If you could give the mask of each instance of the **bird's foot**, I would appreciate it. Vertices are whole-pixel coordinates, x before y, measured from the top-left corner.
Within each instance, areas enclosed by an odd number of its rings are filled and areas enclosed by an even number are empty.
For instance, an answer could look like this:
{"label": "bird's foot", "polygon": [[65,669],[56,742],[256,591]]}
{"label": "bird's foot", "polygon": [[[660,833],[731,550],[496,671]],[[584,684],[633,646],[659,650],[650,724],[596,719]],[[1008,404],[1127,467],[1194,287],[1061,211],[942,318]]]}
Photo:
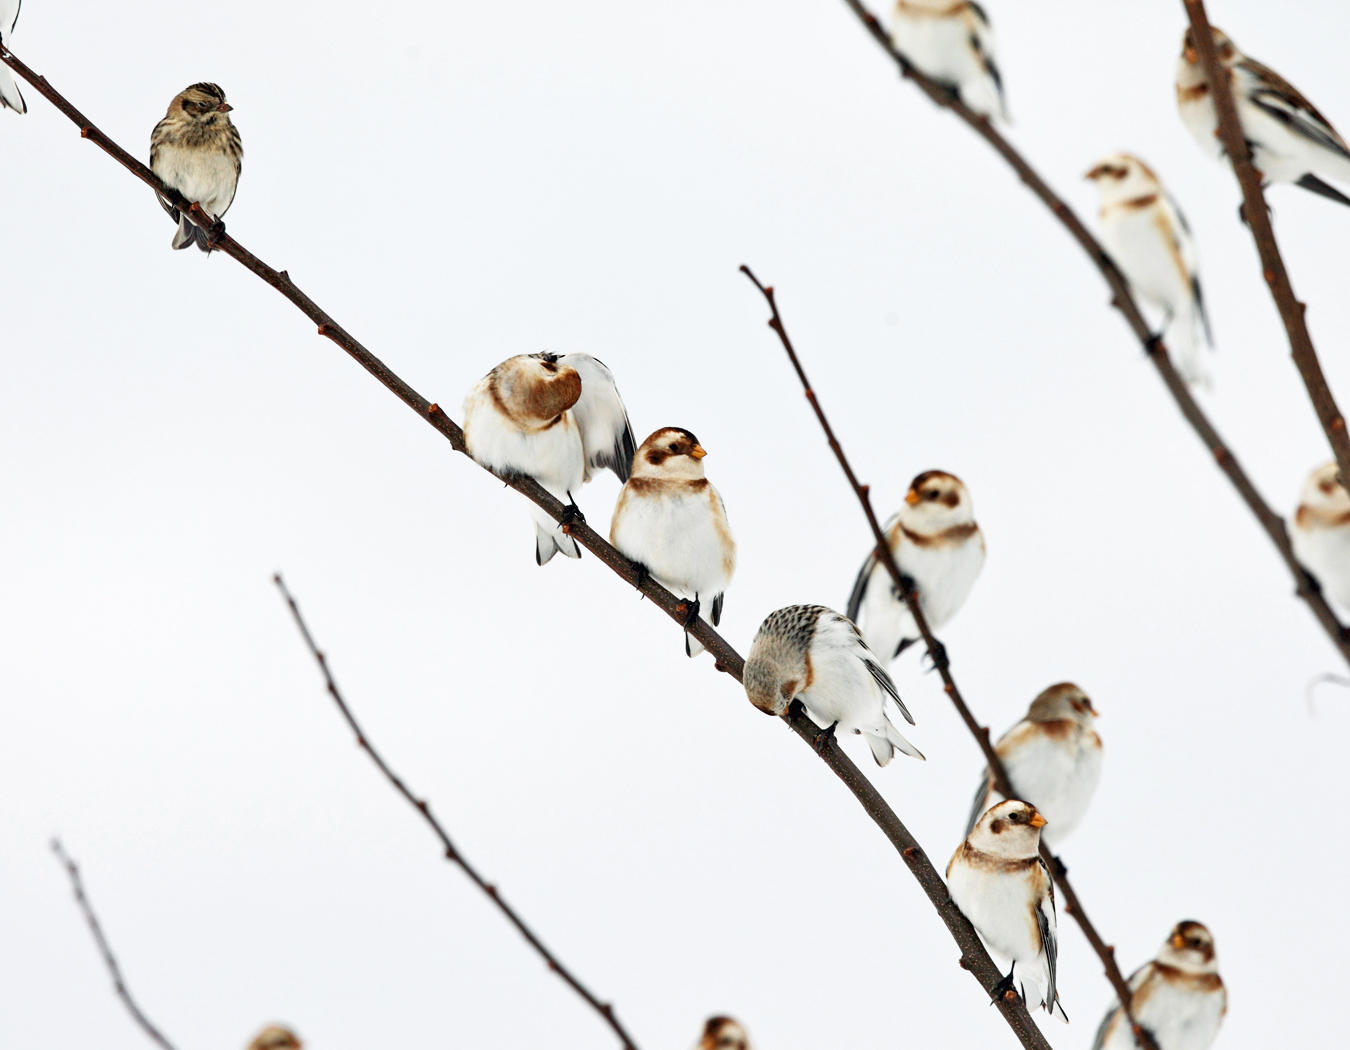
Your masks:
{"label": "bird's foot", "polygon": [[812,742],[812,745],[817,754],[823,754],[830,744],[835,741],[835,730],[838,723],[836,721],[826,728],[819,730]]}
{"label": "bird's foot", "polygon": [[[568,527],[574,524],[580,523],[584,523],[586,519],[579,507],[572,499],[568,504],[564,506],[559,522],[564,527]],[[571,499],[570,492],[569,499]]]}
{"label": "bird's foot", "polygon": [[994,986],[990,991],[991,997],[991,1004],[1008,997],[1010,993],[1017,995],[1014,979],[1014,970],[1010,969],[1009,973],[998,982]]}
{"label": "bird's foot", "polygon": [[207,239],[209,244],[218,244],[224,238],[226,230],[225,225],[222,220],[217,219],[205,230]]}
{"label": "bird's foot", "polygon": [[650,571],[646,565],[638,561],[630,561],[635,578],[634,583],[635,588],[639,590],[651,579],[651,575]]}
{"label": "bird's foot", "polygon": [[677,608],[683,607],[684,613],[683,626],[687,629],[691,627],[698,621],[700,613],[701,607],[699,600],[696,595],[693,599],[686,599],[682,601]]}
{"label": "bird's foot", "polygon": [[893,583],[892,588],[892,595],[898,601],[905,601],[905,595],[913,595],[917,600],[918,594],[917,584],[912,576],[902,572],[900,575],[900,586],[898,589]]}
{"label": "bird's foot", "polygon": [[928,653],[930,664],[929,671],[947,671],[951,665],[944,643],[934,637]]}

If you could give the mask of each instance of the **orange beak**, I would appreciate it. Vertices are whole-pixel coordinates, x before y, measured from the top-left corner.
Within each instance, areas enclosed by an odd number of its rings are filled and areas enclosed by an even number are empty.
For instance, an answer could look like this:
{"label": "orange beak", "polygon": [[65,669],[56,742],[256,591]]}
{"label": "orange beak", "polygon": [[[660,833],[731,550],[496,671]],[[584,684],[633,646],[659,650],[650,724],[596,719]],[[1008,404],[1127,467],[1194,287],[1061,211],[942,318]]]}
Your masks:
{"label": "orange beak", "polygon": [[1184,937],[1179,933],[1174,933],[1170,939],[1169,944],[1176,950],[1181,950],[1184,948],[1186,943]]}
{"label": "orange beak", "polygon": [[905,498],[905,502],[909,505],[914,505],[920,502],[921,498],[918,492],[912,488],[907,491]]}
{"label": "orange beak", "polygon": [[690,456],[696,460],[700,460],[706,456],[707,454],[706,450],[700,445],[696,444],[689,453]]}
{"label": "orange beak", "polygon": [[1044,826],[1049,822],[1038,812],[1034,813],[1029,822],[1030,826],[1034,828],[1040,828]]}
{"label": "orange beak", "polygon": [[234,108],[229,104],[225,102],[221,102],[216,108],[217,112],[228,113]]}

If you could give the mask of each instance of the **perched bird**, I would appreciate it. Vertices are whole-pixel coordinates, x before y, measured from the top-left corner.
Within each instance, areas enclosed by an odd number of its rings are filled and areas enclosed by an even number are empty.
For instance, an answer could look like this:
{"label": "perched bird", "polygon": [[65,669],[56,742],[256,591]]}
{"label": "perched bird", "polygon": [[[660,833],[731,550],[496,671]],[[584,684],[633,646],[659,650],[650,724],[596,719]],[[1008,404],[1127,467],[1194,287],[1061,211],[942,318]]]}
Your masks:
{"label": "perched bird", "polygon": [[[692,599],[686,625],[691,626],[700,613],[702,598],[711,599],[711,624],[720,623],[724,594],[734,572],[736,550],[722,499],[705,476],[702,460],[707,454],[694,435],[685,429],[665,427],[651,434],[636,451],[631,474],[620,493],[610,527],[610,542],[626,557],[635,562],[657,582],[676,595]],[[690,656],[702,651],[702,646],[685,632],[685,649]]]}
{"label": "perched bird", "polygon": [[[892,555],[902,573],[912,578],[917,586],[920,606],[932,631],[940,629],[963,604],[986,559],[984,537],[974,519],[971,499],[964,485],[956,476],[940,471],[925,471],[914,478],[906,494],[904,506],[887,522],[884,529]],[[859,625],[871,649],[888,661],[921,636],[914,620],[873,550],[865,560],[848,601],[847,616]]]}
{"label": "perched bird", "polygon": [[1210,380],[1199,359],[1198,329],[1202,329],[1207,343],[1214,343],[1201,292],[1194,241],[1184,216],[1152,170],[1140,158],[1122,152],[1102,160],[1085,175],[1098,186],[1101,204],[1099,213],[1102,242],[1136,293],[1163,311],[1163,332],[1177,368],[1188,381],[1207,386]]}
{"label": "perched bird", "polygon": [[[1016,799],[1002,801],[985,813],[953,855],[945,872],[951,899],[970,921],[993,955],[1011,960],[1009,974],[992,991],[995,996],[1015,987],[1029,1004],[1038,1003],[1048,1012],[1067,1022],[1056,991],[1057,940],[1053,884],[1048,869],[1038,853],[1040,829],[1048,823],[1032,804]],[[1027,985],[1032,985],[1032,995],[1027,994]],[[1018,963],[1024,968],[1016,977]]]}
{"label": "perched bird", "polygon": [[1338,480],[1337,464],[1333,460],[1316,469],[1305,482],[1300,502],[1293,519],[1290,534],[1291,544],[1296,558],[1317,580],[1326,593],[1346,609],[1350,609],[1350,493]]}
{"label": "perched bird", "polygon": [[[499,364],[476,384],[465,400],[463,429],[468,452],[477,462],[500,473],[529,475],[557,499],[568,504],[574,520],[580,517],[573,493],[600,468],[609,468],[623,481],[628,478],[635,443],[627,416],[609,368],[589,354],[538,354],[514,356]],[[580,558],[580,549],[560,525],[538,508],[531,508],[536,526],[536,564],[545,565],[559,550],[567,557]]]}
{"label": "perched bird", "polygon": [[743,682],[750,701],[760,710],[776,716],[784,714],[794,699],[800,700],[812,720],[832,735],[835,729],[865,736],[877,765],[885,766],[897,750],[921,760],[924,756],[899,734],[887,716],[885,706],[888,697],[908,723],[914,723],[889,675],[874,656],[851,620],[821,605],[793,605],[771,612],[759,626],[744,667]]}
{"label": "perched bird", "polygon": [[[1220,63],[1227,76],[1244,136],[1251,148],[1253,163],[1265,182],[1289,182],[1349,206],[1350,199],[1318,176],[1350,183],[1350,148],[1324,116],[1284,78],[1261,63],[1241,53],[1226,35],[1215,28],[1212,36]],[[1223,156],[1223,143],[1217,136],[1218,118],[1202,59],[1189,29],[1184,37],[1176,75],[1177,102],[1182,121],[1205,152],[1217,158]]]}
{"label": "perched bird", "polygon": [[[995,747],[1017,797],[1032,802],[1048,823],[1041,837],[1052,849],[1065,839],[1081,820],[1101,777],[1102,743],[1092,724],[1097,714],[1089,699],[1077,685],[1065,682],[1054,685],[1041,692],[1031,704],[1026,717],[1000,738]],[[976,794],[966,829],[968,835],[983,814],[1003,798],[987,770]]]}
{"label": "perched bird", "polygon": [[709,1018],[705,1024],[704,1029],[696,1050],[750,1050],[750,1043],[745,1029],[733,1018],[726,1016],[714,1016]]}
{"label": "perched bird", "polygon": [[[1130,976],[1131,1011],[1138,1025],[1148,1030],[1159,1050],[1209,1050],[1227,1010],[1227,993],[1217,968],[1213,938],[1207,928],[1199,922],[1185,920],[1176,925],[1155,958]],[[1092,1050],[1134,1050],[1137,1044],[1120,1004],[1108,1010],[1096,1034]]]}
{"label": "perched bird", "polygon": [[287,1028],[277,1025],[269,1025],[258,1034],[249,1046],[248,1050],[301,1050],[302,1044],[296,1035]]}
{"label": "perched bird", "polygon": [[[0,109],[9,108],[20,114],[27,113],[26,104],[9,67],[0,63]],[[18,17],[22,0],[0,0],[0,48],[4,48],[10,42]]]}
{"label": "perched bird", "polygon": [[[228,115],[233,110],[219,85],[204,82],[191,85],[172,99],[164,118],[155,127],[151,135],[150,168],[169,186],[200,207],[217,224],[233,202],[241,169],[243,151],[239,133]],[[194,243],[204,252],[211,252],[211,234],[196,225],[168,201],[160,197],[161,205],[180,224],[171,244],[174,249],[183,249]]]}
{"label": "perched bird", "polygon": [[985,116],[1008,119],[1001,76],[993,55],[993,36],[988,18],[980,4],[966,0],[897,0],[892,13],[890,35],[893,46],[922,72],[952,89],[970,109]]}

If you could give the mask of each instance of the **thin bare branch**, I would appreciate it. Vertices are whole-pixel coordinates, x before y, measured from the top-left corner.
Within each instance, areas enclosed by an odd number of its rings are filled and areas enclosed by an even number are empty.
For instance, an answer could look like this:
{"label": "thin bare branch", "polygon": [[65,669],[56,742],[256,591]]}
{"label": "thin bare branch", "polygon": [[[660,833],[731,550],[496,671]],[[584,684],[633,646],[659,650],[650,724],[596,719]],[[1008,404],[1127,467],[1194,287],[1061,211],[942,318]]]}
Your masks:
{"label": "thin bare branch", "polygon": [[[944,689],[983,753],[996,788],[1005,798],[1017,797],[1004,766],[992,744],[990,730],[978,723],[962,696],[951,672],[946,649],[933,635],[913,584],[899,569],[882,528],[871,504],[869,487],[859,481],[811,385],[783,323],[773,287],[764,285],[745,264],[739,268],[763,295],[771,311],[768,326],[777,334],[829,444],[859,502],[875,540],[874,554],[887,572],[915,621],[931,659],[942,677]],[[1062,892],[1065,911],[1073,915],[1099,958],[1135,1033],[1136,1042],[1146,1050],[1158,1050],[1150,1035],[1140,1027],[1133,1016],[1128,986],[1114,958],[1114,948],[1106,945],[1090,921],[1068,879],[1066,867],[1042,844],[1041,852]]]}
{"label": "thin bare branch", "polygon": [[1206,417],[1172,364],[1163,341],[1151,332],[1122,274],[1102,247],[1073,212],[1011,144],[984,117],[967,108],[953,92],[921,73],[893,48],[878,20],[857,0],[844,0],[875,40],[897,65],[902,76],[910,80],[937,105],[952,112],[995,150],[1033,194],[1042,201],[1094,264],[1111,290],[1111,303],[1120,313],[1153,364],[1180,411],[1272,542],[1295,582],[1295,593],[1305,602],[1346,663],[1350,666],[1350,630],[1343,626],[1326,601],[1317,582],[1295,559],[1283,519],[1269,507],[1235,456]]}
{"label": "thin bare branch", "polygon": [[357,742],[393,787],[425,821],[439,840],[447,860],[459,866],[465,874],[489,899],[543,959],[550,970],[555,973],[593,1009],[618,1036],[626,1050],[638,1050],[637,1045],[615,1015],[612,1004],[602,1002],[575,977],[542,942],[512,907],[504,900],[496,886],[484,879],[455,846],[439,820],[432,814],[429,802],[416,796],[390,767],[371,743],[338,688],[324,652],[319,649],[292,595],[280,575],[276,574],[272,578],[285,600],[303,638],[325,679],[327,691],[356,737]]}
{"label": "thin bare branch", "polygon": [[1306,325],[1306,305],[1297,299],[1279,249],[1262,187],[1262,176],[1255,169],[1232,94],[1231,83],[1220,62],[1202,0],[1182,0],[1191,25],[1191,35],[1204,67],[1218,118],[1218,133],[1241,190],[1244,216],[1256,246],[1266,281],[1287,334],[1292,358],[1337,461],[1342,482],[1350,486],[1350,433],[1326,381]]}
{"label": "thin bare branch", "polygon": [[91,903],[85,891],[78,867],[65,851],[59,839],[52,839],[51,848],[66,871],[71,883],[74,896],[90,929],[105,965],[113,981],[115,991],[142,1030],[163,1050],[175,1050],[174,1046],[150,1021],[142,1011],[132,997]]}

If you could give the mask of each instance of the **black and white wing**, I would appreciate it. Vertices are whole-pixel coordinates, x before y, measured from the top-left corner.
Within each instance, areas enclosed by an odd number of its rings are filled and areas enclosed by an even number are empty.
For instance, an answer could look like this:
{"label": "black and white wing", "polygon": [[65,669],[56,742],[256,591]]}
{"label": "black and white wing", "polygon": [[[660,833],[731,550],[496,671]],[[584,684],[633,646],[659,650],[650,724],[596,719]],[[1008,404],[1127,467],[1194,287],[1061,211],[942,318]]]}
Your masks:
{"label": "black and white wing", "polygon": [[[9,108],[20,114],[27,113],[26,104],[9,67],[0,64],[0,109]],[[0,44],[8,44],[11,40],[13,31],[17,22],[22,0],[0,0]]]}
{"label": "black and white wing", "polygon": [[1047,965],[1048,985],[1045,995],[1045,1009],[1067,1023],[1069,1019],[1057,999],[1057,941],[1053,882],[1046,862],[1038,857],[1037,862],[1044,875],[1047,891],[1035,905],[1036,916]]}
{"label": "black and white wing", "polygon": [[587,481],[598,469],[611,469],[622,482],[628,479],[637,446],[629,420],[612,373],[603,363],[589,354],[572,353],[560,356],[557,360],[578,371],[582,386],[581,396],[572,410],[581,432],[586,459],[586,475]]}

